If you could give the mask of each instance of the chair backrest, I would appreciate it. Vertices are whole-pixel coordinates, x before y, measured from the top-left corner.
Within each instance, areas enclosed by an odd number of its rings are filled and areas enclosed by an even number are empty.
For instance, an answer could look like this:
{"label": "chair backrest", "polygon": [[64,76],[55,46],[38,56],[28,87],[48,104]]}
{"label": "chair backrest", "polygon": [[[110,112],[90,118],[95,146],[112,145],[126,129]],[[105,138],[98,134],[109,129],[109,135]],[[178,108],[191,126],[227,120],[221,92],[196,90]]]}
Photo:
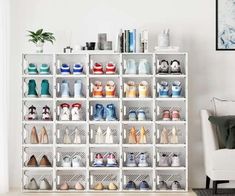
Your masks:
{"label": "chair backrest", "polygon": [[212,153],[216,150],[219,149],[218,140],[216,133],[215,126],[212,125],[208,119],[212,114],[207,110],[201,110],[201,125],[203,142],[204,150],[204,160],[206,171],[208,167],[208,164],[210,164],[211,158]]}

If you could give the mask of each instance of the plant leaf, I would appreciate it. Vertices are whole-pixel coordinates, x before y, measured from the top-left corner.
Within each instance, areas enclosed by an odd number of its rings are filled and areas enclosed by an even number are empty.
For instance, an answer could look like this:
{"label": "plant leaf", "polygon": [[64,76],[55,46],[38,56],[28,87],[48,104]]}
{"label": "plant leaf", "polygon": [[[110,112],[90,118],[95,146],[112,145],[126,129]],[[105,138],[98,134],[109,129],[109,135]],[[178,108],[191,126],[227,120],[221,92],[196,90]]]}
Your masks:
{"label": "plant leaf", "polygon": [[43,31],[43,29],[38,29],[40,30],[37,30],[36,34],[39,35],[41,35]]}

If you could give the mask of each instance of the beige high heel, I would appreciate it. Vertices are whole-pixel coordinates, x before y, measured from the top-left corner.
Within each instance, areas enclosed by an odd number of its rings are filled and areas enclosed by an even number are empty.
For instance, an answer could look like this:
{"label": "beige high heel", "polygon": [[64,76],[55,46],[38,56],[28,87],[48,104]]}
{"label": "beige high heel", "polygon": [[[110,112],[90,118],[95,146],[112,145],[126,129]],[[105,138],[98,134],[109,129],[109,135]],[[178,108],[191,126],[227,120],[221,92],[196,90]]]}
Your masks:
{"label": "beige high heel", "polygon": [[168,138],[168,134],[169,134],[167,129],[164,127],[161,133],[160,142],[162,144],[168,144],[169,142]]}
{"label": "beige high heel", "polygon": [[147,143],[146,132],[144,128],[145,127],[141,127],[139,140],[138,143],[141,144],[146,144]]}
{"label": "beige high heel", "polygon": [[43,127],[40,132],[39,135],[39,143],[42,144],[48,144],[49,142],[49,140],[47,132],[44,126]]}
{"label": "beige high heel", "polygon": [[33,144],[38,144],[39,142],[37,132],[35,126],[34,126],[31,131],[30,139],[30,143]]}
{"label": "beige high heel", "polygon": [[134,127],[132,127],[129,134],[129,142],[127,143],[132,144],[136,144],[137,142],[137,136],[136,131]]}

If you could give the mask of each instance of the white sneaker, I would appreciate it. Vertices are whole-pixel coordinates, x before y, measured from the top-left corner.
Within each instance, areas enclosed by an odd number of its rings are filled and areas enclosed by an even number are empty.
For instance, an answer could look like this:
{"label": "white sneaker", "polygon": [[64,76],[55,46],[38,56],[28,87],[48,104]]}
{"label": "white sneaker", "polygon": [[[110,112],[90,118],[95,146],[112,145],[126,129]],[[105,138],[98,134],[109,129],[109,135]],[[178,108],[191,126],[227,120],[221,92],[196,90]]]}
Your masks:
{"label": "white sneaker", "polygon": [[71,144],[71,140],[69,135],[69,131],[67,127],[64,134],[63,143],[66,144]]}
{"label": "white sneaker", "polygon": [[69,121],[70,119],[70,111],[69,106],[70,108],[69,104],[65,103],[64,103],[59,106],[61,107],[60,114],[60,120],[63,121]]}
{"label": "white sneaker", "polygon": [[77,103],[73,104],[72,107],[71,111],[72,117],[72,121],[77,121],[82,120],[81,109],[81,104]]}
{"label": "white sneaker", "polygon": [[71,167],[72,166],[71,157],[67,155],[62,159],[62,167]]}
{"label": "white sneaker", "polygon": [[72,159],[72,167],[82,167],[83,165],[81,156],[77,155],[75,155]]}
{"label": "white sneaker", "polygon": [[95,143],[98,144],[103,144],[104,142],[104,137],[102,129],[99,127],[101,126],[99,126],[95,136]]}
{"label": "white sneaker", "polygon": [[105,137],[105,143],[108,144],[113,144],[114,142],[113,135],[111,130],[108,126]]}
{"label": "white sneaker", "polygon": [[180,167],[180,159],[178,155],[177,154],[173,154],[173,156],[171,158],[171,166],[174,167]]}
{"label": "white sneaker", "polygon": [[76,127],[75,131],[75,135],[73,143],[76,144],[81,144],[81,138],[78,130]]}

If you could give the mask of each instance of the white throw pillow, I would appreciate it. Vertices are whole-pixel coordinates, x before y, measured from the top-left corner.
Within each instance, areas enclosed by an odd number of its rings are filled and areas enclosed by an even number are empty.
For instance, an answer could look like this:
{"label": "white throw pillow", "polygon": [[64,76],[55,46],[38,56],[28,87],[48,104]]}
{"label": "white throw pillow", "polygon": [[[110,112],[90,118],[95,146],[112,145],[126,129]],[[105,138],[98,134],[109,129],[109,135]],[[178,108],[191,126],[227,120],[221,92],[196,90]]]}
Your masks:
{"label": "white throw pillow", "polygon": [[235,115],[235,100],[228,100],[216,98],[214,97],[212,100],[213,105],[214,109],[214,115],[216,116],[220,116]]}

